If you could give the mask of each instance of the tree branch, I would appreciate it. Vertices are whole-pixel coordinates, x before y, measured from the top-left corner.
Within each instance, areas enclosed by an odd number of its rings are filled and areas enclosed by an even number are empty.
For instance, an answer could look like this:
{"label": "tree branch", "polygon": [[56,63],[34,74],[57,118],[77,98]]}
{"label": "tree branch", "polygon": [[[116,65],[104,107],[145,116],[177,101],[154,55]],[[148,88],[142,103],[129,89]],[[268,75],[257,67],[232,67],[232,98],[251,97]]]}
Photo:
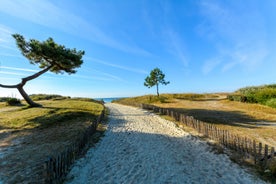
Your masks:
{"label": "tree branch", "polygon": [[25,85],[26,82],[36,78],[45,73],[53,67],[53,65],[51,65],[46,68],[30,76],[23,78],[22,79],[21,85],[23,85],[21,86]]}
{"label": "tree branch", "polygon": [[20,85],[19,84],[15,85],[6,85],[0,84],[0,87],[7,88],[16,88]]}
{"label": "tree branch", "polygon": [[23,78],[22,77],[22,82],[15,85],[6,85],[0,84],[0,87],[7,88],[18,88],[20,86],[24,86],[26,83],[27,82],[31,80],[36,78],[45,73],[53,67],[53,65],[50,66],[30,76]]}

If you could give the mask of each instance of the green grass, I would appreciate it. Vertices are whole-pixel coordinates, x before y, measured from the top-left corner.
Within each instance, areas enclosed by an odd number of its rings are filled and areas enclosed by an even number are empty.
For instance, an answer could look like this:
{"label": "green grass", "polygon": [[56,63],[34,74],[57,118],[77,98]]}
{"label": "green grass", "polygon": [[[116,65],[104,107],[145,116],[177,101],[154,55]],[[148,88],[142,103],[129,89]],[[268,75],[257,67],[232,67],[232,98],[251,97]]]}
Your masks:
{"label": "green grass", "polygon": [[8,129],[24,129],[28,128],[28,129],[40,127],[38,128],[46,128],[50,126],[54,126],[73,122],[78,121],[93,121],[100,113],[103,108],[101,104],[91,101],[91,102],[78,99],[65,99],[61,100],[48,100],[40,101],[38,102],[44,106],[40,108],[28,108],[27,106],[23,106],[12,109],[6,111],[3,102],[0,103],[0,115],[1,119],[0,124],[1,129],[5,128]]}
{"label": "green grass", "polygon": [[147,95],[129,98],[124,98],[116,100],[113,102],[127,105],[134,106],[138,106],[142,103],[155,104],[172,103],[177,100],[181,100],[198,101],[202,101],[215,98],[219,98],[221,94],[207,94],[209,93],[203,94],[187,93],[184,93],[180,94],[161,94],[159,97],[155,95]]}
{"label": "green grass", "polygon": [[[30,109],[26,103],[22,102],[23,106],[6,106],[4,102],[0,102],[0,145],[3,149],[2,153],[6,157],[0,157],[0,165],[6,178],[13,178],[12,183],[21,183],[26,178],[33,178],[42,167],[41,167],[46,159],[50,156],[55,156],[64,151],[83,136],[83,134],[87,129],[96,119],[105,107],[100,103],[90,99],[74,99],[68,98],[60,99],[56,99],[37,101],[44,106]],[[27,175],[25,175],[27,170],[33,170]]]}

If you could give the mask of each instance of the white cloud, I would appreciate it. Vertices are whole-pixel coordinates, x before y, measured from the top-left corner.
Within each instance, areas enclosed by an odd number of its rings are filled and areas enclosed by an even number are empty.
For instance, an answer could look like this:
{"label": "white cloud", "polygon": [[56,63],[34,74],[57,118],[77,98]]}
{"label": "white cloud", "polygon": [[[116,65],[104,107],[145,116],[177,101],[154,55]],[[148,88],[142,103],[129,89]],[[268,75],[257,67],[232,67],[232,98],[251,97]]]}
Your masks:
{"label": "white cloud", "polygon": [[[14,43],[15,42],[12,36],[11,35],[15,32],[12,29],[4,25],[0,24],[0,47],[5,49],[12,50],[17,50]],[[0,55],[4,55],[5,54],[0,54]]]}
{"label": "white cloud", "polygon": [[112,67],[117,68],[131,72],[133,72],[143,74],[147,74],[148,72],[144,70],[133,68],[125,66],[115,64],[104,61],[99,59],[88,57],[86,57],[86,59],[91,60],[98,63],[108,66]]}
{"label": "white cloud", "polygon": [[33,72],[38,72],[38,70],[35,70],[23,68],[12,67],[4,66],[0,66],[0,70],[3,69],[13,70],[18,71]]}
{"label": "white cloud", "polygon": [[93,69],[91,69],[88,71],[94,72],[95,76],[96,74],[105,76],[109,78],[110,79],[115,80],[122,81],[126,82],[126,80],[123,80],[123,79],[119,77],[108,73]]}
{"label": "white cloud", "polygon": [[88,22],[80,17],[57,6],[48,1],[44,1],[42,0],[38,1],[34,0],[16,0],[10,1],[2,0],[0,3],[0,11],[13,16],[48,27],[54,28],[73,35],[83,37],[97,43],[122,51],[142,55],[149,56],[152,54],[147,51],[134,45],[129,45],[116,40],[107,34],[102,30],[94,24]]}
{"label": "white cloud", "polygon": [[0,71],[0,74],[11,75],[21,76],[25,76],[26,75],[22,73],[8,72],[4,71]]}
{"label": "white cloud", "polygon": [[168,49],[171,54],[172,54],[181,61],[184,65],[186,67],[188,66],[188,62],[186,48],[182,40],[182,39],[177,32],[171,29],[167,29],[165,32],[165,36],[166,35],[168,40],[166,45],[168,45]]}
{"label": "white cloud", "polygon": [[207,74],[209,73],[217,67],[221,62],[221,58],[215,58],[210,60],[209,60],[205,62],[202,68],[202,70],[203,74]]}
{"label": "white cloud", "polygon": [[[217,54],[212,57],[215,58],[221,58],[220,69],[223,73],[236,67],[243,67],[244,70],[254,70],[265,61],[265,59],[269,52],[266,41],[266,31],[263,18],[260,13],[257,6],[253,3],[249,4],[245,3],[228,3],[221,4],[217,1],[202,1],[200,4],[201,11],[203,16],[202,18],[202,22],[197,28],[198,33],[203,37],[204,37],[214,44],[217,50]],[[211,59],[207,59],[204,64],[203,69],[203,73],[210,72],[211,70],[206,69],[209,64],[211,69],[213,65],[209,63]],[[246,12],[241,10],[246,9]]]}

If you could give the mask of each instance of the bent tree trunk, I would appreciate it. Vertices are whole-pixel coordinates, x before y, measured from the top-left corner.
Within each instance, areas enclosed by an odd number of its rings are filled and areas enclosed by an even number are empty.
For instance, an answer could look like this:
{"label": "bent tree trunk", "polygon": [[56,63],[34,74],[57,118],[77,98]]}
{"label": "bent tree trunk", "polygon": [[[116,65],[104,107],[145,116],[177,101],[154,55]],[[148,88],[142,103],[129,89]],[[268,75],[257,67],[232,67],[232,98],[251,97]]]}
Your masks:
{"label": "bent tree trunk", "polygon": [[14,85],[6,85],[0,84],[0,87],[7,88],[17,88],[19,92],[27,103],[28,103],[30,107],[39,107],[43,106],[39,104],[32,101],[30,97],[28,95],[23,88],[23,87],[28,81],[36,78],[51,69],[52,65],[50,66],[49,66],[43,70],[41,70],[41,71],[34,74],[28,77],[24,78],[23,77],[21,83]]}
{"label": "bent tree trunk", "polygon": [[27,94],[23,88],[23,86],[18,86],[17,88],[20,93],[26,102],[32,107],[40,107],[43,105],[34,102],[34,101],[31,100],[31,99]]}

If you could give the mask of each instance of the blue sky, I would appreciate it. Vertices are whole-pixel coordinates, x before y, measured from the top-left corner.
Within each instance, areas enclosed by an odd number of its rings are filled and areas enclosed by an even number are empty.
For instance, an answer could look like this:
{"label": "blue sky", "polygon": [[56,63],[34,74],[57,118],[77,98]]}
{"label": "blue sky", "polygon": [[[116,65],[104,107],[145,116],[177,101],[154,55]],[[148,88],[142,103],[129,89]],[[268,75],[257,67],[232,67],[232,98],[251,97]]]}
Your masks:
{"label": "blue sky", "polygon": [[[28,94],[42,93],[53,94],[58,94],[75,97],[116,97],[135,96],[155,93],[155,88],[148,89],[143,84],[146,77],[154,67],[159,67],[166,75],[166,79],[170,81],[169,85],[160,87],[160,93],[179,93],[194,92],[198,93],[215,92],[231,92],[241,87],[274,83],[276,78],[276,0],[250,0],[236,1],[228,0],[135,0],[131,1],[123,0],[84,0],[80,1],[74,0],[38,0],[0,0],[0,84],[17,84],[21,79],[38,71],[38,66],[32,65],[20,53],[11,34],[17,33],[21,34],[27,39],[36,39],[42,41],[51,37],[58,43],[67,47],[85,51],[84,62],[75,75],[57,75],[49,72],[27,83],[25,89]],[[0,96],[10,96],[21,97],[16,90],[0,88]]]}

